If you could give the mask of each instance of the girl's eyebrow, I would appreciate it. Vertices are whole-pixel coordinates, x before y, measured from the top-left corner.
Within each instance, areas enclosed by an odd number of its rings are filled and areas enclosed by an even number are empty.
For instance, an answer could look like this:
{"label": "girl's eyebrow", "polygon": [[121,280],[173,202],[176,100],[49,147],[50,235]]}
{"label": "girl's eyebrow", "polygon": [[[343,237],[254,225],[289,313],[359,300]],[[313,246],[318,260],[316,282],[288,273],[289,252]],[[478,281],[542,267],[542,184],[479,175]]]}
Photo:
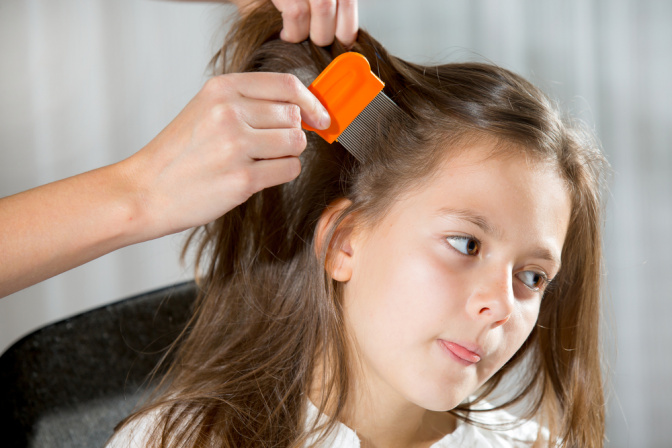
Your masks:
{"label": "girl's eyebrow", "polygon": [[[469,209],[457,209],[449,207],[442,207],[437,212],[437,216],[447,216],[456,217],[470,222],[482,229],[485,233],[493,236],[500,239],[503,233],[501,229],[495,226],[491,223],[483,216]],[[544,259],[554,264],[557,268],[558,271],[561,266],[561,260],[552,253],[552,251],[545,247],[538,247],[530,254],[535,258]]]}
{"label": "girl's eyebrow", "polygon": [[437,216],[445,216],[447,215],[468,221],[476,225],[480,228],[487,234],[500,238],[502,237],[503,231],[492,224],[483,216],[468,209],[457,209],[449,207],[442,207],[437,212]]}

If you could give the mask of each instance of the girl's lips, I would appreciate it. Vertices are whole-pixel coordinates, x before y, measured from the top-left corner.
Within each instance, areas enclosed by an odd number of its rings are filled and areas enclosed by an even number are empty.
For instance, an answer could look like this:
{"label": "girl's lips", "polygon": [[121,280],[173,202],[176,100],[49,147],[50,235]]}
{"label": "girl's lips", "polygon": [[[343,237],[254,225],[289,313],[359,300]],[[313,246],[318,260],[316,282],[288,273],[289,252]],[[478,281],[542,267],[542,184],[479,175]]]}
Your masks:
{"label": "girl's lips", "polygon": [[444,348],[452,354],[461,360],[469,364],[473,364],[478,362],[482,359],[478,354],[460,345],[453,342],[443,341],[445,340],[438,340]]}

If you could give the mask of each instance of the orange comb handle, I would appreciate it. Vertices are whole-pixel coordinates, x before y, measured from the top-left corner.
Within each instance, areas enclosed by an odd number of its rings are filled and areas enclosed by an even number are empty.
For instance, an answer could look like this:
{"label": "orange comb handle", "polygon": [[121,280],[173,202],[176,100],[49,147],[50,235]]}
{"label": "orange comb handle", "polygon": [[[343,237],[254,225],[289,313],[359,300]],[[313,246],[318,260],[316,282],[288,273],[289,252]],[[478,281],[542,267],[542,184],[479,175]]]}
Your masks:
{"label": "orange comb handle", "polygon": [[324,130],[317,130],[302,122],[302,127],[307,130],[314,131],[329,143],[333,142],[380,92],[385,84],[375,75],[371,71],[369,63],[363,55],[353,52],[347,52],[335,58],[313,82],[308,88],[317,98],[327,110],[331,118],[331,124],[329,128]]}

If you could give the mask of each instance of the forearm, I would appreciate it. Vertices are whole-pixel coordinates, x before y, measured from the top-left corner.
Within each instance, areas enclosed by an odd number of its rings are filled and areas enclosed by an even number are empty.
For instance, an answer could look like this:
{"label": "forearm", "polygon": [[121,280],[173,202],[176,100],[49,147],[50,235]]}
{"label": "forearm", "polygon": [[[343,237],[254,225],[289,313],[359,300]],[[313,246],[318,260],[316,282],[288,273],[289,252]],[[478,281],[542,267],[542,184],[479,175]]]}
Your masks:
{"label": "forearm", "polygon": [[141,230],[142,222],[141,203],[124,171],[124,162],[121,162],[4,198],[0,200],[0,298],[90,261],[114,250],[149,238],[148,234]]}
{"label": "forearm", "polygon": [[213,77],[169,125],[142,149],[124,161],[12,196],[0,199],[0,298],[87,262],[119,248],[212,222],[264,188],[288,182],[297,177],[300,171],[299,156],[306,146],[305,135],[301,128],[302,120],[315,128],[326,129],[330,123],[329,113],[296,77],[273,73],[247,73]]}

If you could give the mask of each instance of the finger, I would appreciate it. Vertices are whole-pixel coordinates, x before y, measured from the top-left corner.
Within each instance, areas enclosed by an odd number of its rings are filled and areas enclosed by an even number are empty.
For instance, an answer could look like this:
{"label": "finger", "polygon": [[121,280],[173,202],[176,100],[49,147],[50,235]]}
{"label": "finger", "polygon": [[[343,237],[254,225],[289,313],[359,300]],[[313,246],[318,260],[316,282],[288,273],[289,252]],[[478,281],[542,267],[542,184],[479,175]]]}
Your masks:
{"label": "finger", "polygon": [[296,178],[300,174],[301,166],[299,159],[296,157],[288,157],[279,159],[265,160],[261,160],[254,163],[250,168],[258,182],[255,186],[258,191],[262,189],[288,182]]}
{"label": "finger", "polygon": [[302,118],[308,125],[320,129],[325,129],[329,127],[330,119],[327,111],[317,99],[301,82],[296,76],[288,74],[256,72],[250,73],[226,75],[233,79],[236,90],[243,96],[249,98],[285,102],[299,106]]}
{"label": "finger", "polygon": [[281,12],[283,20],[283,28],[280,35],[281,39],[293,43],[298,43],[303,41],[308,38],[310,30],[310,8],[308,0],[272,0],[275,6]]}
{"label": "finger", "polygon": [[247,138],[250,138],[249,148],[247,152],[248,157],[255,160],[266,159],[277,159],[287,157],[297,157],[305,150],[307,143],[305,132],[302,129],[276,129],[254,130],[250,131]]}
{"label": "finger", "polygon": [[252,129],[272,129],[301,128],[301,111],[298,105],[285,102],[280,102],[243,98],[243,109],[242,113],[243,121],[249,125]]}
{"label": "finger", "polygon": [[357,38],[358,24],[358,9],[357,0],[339,0],[337,11],[337,15],[335,36],[346,48],[350,48],[353,45]]}
{"label": "finger", "polygon": [[310,38],[316,45],[325,46],[332,44],[334,39],[334,35],[336,30],[336,15],[337,9],[336,0],[311,0],[310,7]]}

